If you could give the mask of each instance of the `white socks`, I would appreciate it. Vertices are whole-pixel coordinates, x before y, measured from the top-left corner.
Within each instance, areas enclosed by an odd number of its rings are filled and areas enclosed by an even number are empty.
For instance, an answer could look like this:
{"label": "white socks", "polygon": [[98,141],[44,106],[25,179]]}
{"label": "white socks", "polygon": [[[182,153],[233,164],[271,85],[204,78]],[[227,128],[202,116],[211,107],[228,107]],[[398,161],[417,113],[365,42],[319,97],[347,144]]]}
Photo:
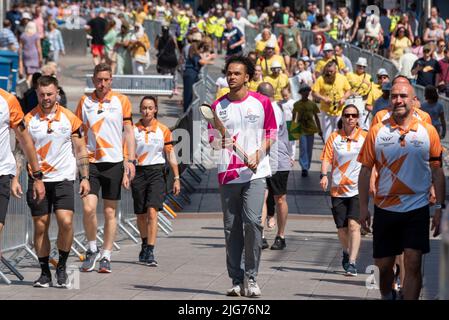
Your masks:
{"label": "white socks", "polygon": [[90,241],[88,242],[89,248],[92,252],[96,252],[98,250],[97,245],[95,239],[94,241]]}
{"label": "white socks", "polygon": [[102,256],[101,259],[104,258],[106,258],[109,262],[111,259],[111,255],[112,251],[110,250],[103,250]]}

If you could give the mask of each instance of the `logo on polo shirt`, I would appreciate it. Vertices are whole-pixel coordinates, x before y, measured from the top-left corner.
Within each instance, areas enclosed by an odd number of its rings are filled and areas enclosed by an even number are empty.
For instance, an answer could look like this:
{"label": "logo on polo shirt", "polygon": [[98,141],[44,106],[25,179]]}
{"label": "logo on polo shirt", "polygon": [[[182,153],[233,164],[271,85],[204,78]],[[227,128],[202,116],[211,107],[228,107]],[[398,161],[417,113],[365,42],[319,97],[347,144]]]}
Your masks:
{"label": "logo on polo shirt", "polygon": [[249,123],[253,123],[257,122],[260,117],[259,115],[255,114],[254,115],[252,109],[248,109],[247,114],[245,117],[245,119],[247,119]]}
{"label": "logo on polo shirt", "polygon": [[228,110],[224,109],[222,110],[220,110],[218,114],[219,118],[223,121],[227,121],[229,118]]}

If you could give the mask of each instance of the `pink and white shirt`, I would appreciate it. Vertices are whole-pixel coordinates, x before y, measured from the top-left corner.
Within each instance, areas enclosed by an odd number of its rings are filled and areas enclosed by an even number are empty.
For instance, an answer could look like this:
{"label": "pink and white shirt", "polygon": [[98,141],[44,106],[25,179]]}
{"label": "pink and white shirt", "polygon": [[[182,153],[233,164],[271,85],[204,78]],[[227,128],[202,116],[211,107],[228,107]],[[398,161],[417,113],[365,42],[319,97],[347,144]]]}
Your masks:
{"label": "pink and white shirt", "polygon": [[[248,156],[254,153],[262,147],[262,144],[265,139],[275,140],[277,128],[274,111],[269,98],[254,92],[249,92],[242,100],[234,101],[229,100],[227,94],[217,100],[212,104],[212,108],[216,113],[218,117],[239,146],[246,152]],[[257,179],[271,176],[271,171],[269,161],[269,156],[265,156],[260,162],[255,173],[250,170],[236,154],[234,151],[227,149],[222,149],[221,154],[220,161],[218,165],[218,180],[221,185],[225,184],[244,183]],[[212,142],[214,138],[218,138],[220,136],[209,127],[209,141]]]}

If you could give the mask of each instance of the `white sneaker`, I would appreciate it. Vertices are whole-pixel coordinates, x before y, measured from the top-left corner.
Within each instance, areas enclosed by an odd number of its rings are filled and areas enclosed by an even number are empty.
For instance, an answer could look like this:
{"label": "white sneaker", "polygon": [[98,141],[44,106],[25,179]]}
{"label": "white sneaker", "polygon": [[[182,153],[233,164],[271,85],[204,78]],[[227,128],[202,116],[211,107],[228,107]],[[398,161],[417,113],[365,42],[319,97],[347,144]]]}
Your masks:
{"label": "white sneaker", "polygon": [[254,279],[245,279],[245,296],[250,297],[257,297],[261,296],[261,291],[259,287]]}
{"label": "white sneaker", "polygon": [[240,296],[244,296],[245,293],[244,288],[242,284],[239,284],[235,285],[231,288],[227,290],[226,295],[229,296],[239,297]]}

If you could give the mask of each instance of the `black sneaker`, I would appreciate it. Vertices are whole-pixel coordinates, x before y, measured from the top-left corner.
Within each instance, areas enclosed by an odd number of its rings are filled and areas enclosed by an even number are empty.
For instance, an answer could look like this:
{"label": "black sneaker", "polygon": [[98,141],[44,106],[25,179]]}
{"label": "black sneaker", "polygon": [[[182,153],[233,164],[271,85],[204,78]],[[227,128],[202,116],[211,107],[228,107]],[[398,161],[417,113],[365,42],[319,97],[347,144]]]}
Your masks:
{"label": "black sneaker", "polygon": [[273,250],[282,250],[286,248],[286,243],[285,238],[281,238],[280,236],[276,236],[275,240],[273,244],[270,249]]}
{"label": "black sneaker", "polygon": [[267,238],[262,238],[262,250],[269,248],[269,245],[266,239]]}
{"label": "black sneaker", "polygon": [[46,288],[51,287],[52,285],[52,283],[51,274],[47,274],[41,273],[40,277],[34,282],[33,287]]}
{"label": "black sneaker", "polygon": [[98,273],[110,273],[112,272],[111,269],[110,261],[104,257],[100,260],[99,267]]}
{"label": "black sneaker", "polygon": [[63,266],[58,265],[56,269],[56,273],[55,276],[57,280],[56,285],[56,287],[61,288],[70,288],[70,284],[68,281],[68,276],[66,271],[66,267],[65,265]]}
{"label": "black sneaker", "polygon": [[349,266],[349,254],[343,251],[342,262],[342,266],[345,272],[346,272]]}
{"label": "black sneaker", "polygon": [[154,267],[157,267],[157,261],[155,260],[153,250],[148,248],[147,250],[147,254],[146,265]]}
{"label": "black sneaker", "polygon": [[141,263],[145,263],[148,257],[148,249],[147,245],[143,245],[142,243],[142,247],[141,250],[139,254],[139,262]]}
{"label": "black sneaker", "polygon": [[308,170],[303,169],[301,175],[303,177],[307,177],[308,175]]}

